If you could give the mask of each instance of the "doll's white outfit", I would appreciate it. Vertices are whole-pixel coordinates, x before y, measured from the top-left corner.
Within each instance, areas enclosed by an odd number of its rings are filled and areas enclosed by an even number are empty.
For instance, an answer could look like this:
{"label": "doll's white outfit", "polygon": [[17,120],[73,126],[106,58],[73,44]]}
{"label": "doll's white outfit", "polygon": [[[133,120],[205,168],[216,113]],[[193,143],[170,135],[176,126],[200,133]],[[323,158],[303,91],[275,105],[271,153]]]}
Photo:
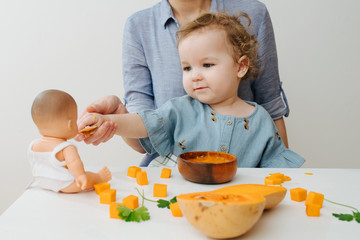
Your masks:
{"label": "doll's white outfit", "polygon": [[56,154],[65,148],[73,144],[69,142],[64,142],[56,146],[52,152],[36,152],[32,151],[32,146],[36,140],[29,145],[28,151],[28,158],[32,171],[34,177],[34,181],[33,185],[42,188],[50,190],[57,192],[73,183],[75,179],[68,169],[65,167],[66,165],[65,161],[60,161],[56,158]]}

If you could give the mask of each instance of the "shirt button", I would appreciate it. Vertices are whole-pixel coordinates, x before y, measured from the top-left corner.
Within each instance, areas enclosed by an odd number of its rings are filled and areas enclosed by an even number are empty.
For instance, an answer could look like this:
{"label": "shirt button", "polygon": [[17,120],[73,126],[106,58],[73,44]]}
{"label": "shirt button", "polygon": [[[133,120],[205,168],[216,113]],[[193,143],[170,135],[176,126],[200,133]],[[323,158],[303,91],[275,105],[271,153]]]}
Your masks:
{"label": "shirt button", "polygon": [[225,146],[221,146],[221,151],[225,152],[226,151],[226,147]]}
{"label": "shirt button", "polygon": [[228,125],[231,125],[232,123],[231,119],[230,121],[229,119],[227,122]]}

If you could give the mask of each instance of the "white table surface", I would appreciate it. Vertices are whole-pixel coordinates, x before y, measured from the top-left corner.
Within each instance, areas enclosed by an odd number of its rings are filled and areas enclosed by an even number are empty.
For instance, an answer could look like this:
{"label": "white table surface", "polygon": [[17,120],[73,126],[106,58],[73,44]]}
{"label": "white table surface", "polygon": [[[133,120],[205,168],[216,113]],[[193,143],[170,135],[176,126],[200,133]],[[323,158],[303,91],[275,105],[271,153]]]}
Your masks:
{"label": "white table surface", "polygon": [[[324,202],[320,217],[306,217],[304,202],[299,203],[291,200],[289,189],[299,187],[324,194],[327,199],[360,208],[360,189],[359,185],[360,169],[239,169],[234,179],[229,183],[217,185],[205,185],[188,182],[181,176],[176,168],[172,171],[171,179],[160,179],[161,168],[142,168],[148,173],[149,185],[145,186],[138,186],[135,179],[126,176],[127,169],[110,168],[113,174],[113,178],[110,182],[112,188],[117,190],[117,202],[121,202],[123,198],[131,194],[138,195],[135,188],[143,189],[147,198],[158,200],[152,196],[153,183],[163,183],[168,185],[168,200],[181,193],[207,191],[229,185],[254,183],[252,184],[263,184],[264,178],[270,173],[280,172],[292,178],[293,181],[282,183],[288,190],[285,198],[277,207],[264,212],[258,223],[247,234],[243,235],[238,239],[317,239],[345,239],[349,237],[353,239],[360,239],[360,224],[354,221],[350,222],[343,222],[333,217],[331,213],[351,213],[351,209]],[[30,187],[0,216],[0,239],[87,239],[111,240],[116,239],[208,239],[189,224],[185,217],[177,218],[172,216],[170,210],[157,208],[156,203],[145,201],[145,206],[149,209],[151,220],[139,223],[109,218],[109,205],[99,203],[99,196],[93,191],[74,194],[62,194]],[[314,175],[306,175],[307,171]]]}

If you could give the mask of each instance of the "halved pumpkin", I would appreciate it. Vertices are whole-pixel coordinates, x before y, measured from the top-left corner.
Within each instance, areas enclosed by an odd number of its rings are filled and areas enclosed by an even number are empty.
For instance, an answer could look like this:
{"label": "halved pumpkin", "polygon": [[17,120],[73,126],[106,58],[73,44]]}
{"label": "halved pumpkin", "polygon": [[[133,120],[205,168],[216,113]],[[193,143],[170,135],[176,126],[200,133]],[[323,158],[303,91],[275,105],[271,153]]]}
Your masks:
{"label": "halved pumpkin", "polygon": [[193,226],[208,237],[217,238],[230,238],[239,236],[243,234],[253,227],[253,225],[259,220],[265,206],[265,198],[258,195],[232,194],[212,191],[210,192],[203,192],[177,195],[177,200],[181,209],[183,214]]}
{"label": "halved pumpkin", "polygon": [[281,202],[285,196],[287,189],[281,186],[269,186],[257,184],[241,184],[221,188],[213,191],[182,194],[176,197],[181,210],[189,222],[197,229],[208,237],[219,238],[230,238],[239,236],[247,232],[259,219],[264,209],[269,209],[275,206]]}

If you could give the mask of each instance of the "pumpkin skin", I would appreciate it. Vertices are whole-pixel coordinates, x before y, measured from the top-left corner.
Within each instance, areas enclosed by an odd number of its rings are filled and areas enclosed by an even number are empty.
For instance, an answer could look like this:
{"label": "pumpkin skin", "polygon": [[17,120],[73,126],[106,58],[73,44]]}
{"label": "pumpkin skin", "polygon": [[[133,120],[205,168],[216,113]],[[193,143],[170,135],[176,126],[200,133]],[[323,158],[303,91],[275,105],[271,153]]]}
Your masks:
{"label": "pumpkin skin", "polygon": [[183,194],[177,196],[177,200],[183,213],[189,222],[197,229],[208,237],[221,239],[237,237],[245,233],[254,226],[261,216],[266,202],[265,198],[259,195],[255,196],[236,194],[230,194],[211,191],[212,192],[206,192]]}
{"label": "pumpkin skin", "polygon": [[260,218],[264,209],[269,209],[274,207],[282,201],[286,194],[287,189],[281,186],[269,186],[257,184],[241,184],[221,188],[213,191],[184,194],[177,196],[177,200],[183,214],[193,226],[208,237],[223,239],[224,238],[231,238],[239,236],[245,233],[252,228]]}
{"label": "pumpkin skin", "polygon": [[284,198],[286,194],[287,190],[285,187],[279,186],[269,186],[258,184],[238,184],[240,185],[236,185],[224,187],[213,191],[214,192],[233,194],[237,194],[258,195],[263,196],[266,200],[265,209],[269,209],[274,207],[280,203]]}

